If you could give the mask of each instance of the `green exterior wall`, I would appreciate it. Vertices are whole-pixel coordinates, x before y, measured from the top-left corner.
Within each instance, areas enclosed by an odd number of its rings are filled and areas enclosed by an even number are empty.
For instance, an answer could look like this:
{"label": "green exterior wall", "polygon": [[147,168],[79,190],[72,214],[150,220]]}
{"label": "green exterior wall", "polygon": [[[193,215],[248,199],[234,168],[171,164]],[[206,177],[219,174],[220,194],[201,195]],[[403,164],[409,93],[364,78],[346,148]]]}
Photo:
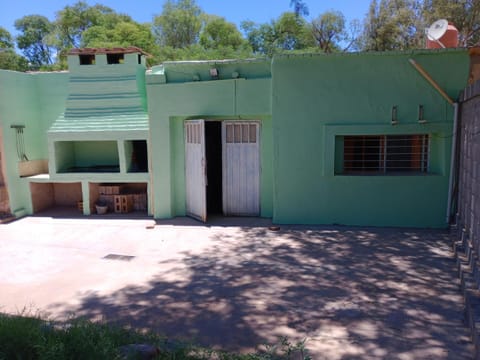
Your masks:
{"label": "green exterior wall", "polygon": [[271,108],[271,83],[269,62],[254,62],[227,64],[216,64],[220,74],[238,73],[240,78],[235,79],[229,78],[207,81],[192,81],[181,83],[182,79],[191,79],[198,74],[199,78],[207,78],[211,63],[172,64],[159,74],[155,69],[147,77],[148,104],[150,121],[151,165],[153,171],[154,207],[154,216],[162,218],[185,215],[185,176],[183,123],[187,119],[224,120],[259,120],[261,124],[261,195],[260,204],[262,217],[271,217],[273,213],[272,203],[273,197],[273,146]]}
{"label": "green exterior wall", "polygon": [[[274,221],[280,223],[298,223],[431,227],[446,227],[445,216],[447,200],[453,109],[407,60],[413,57],[454,100],[467,81],[469,62],[467,51],[448,50],[440,52],[386,53],[278,57],[273,60],[272,69],[274,156]],[[429,133],[433,143],[430,150],[431,172],[427,175],[378,176],[351,176],[335,175],[335,137],[341,135],[410,134]],[[391,106],[398,106],[398,125],[391,126]],[[418,125],[418,107],[424,105],[426,124]]]}
{"label": "green exterior wall", "polygon": [[[68,73],[62,72],[60,73],[39,73],[35,75],[37,85],[36,86],[36,95],[38,99],[39,112],[36,116],[40,115],[42,120],[42,126],[40,130],[42,134],[46,133],[50,128],[56,119],[64,110],[65,101],[68,94],[65,90],[68,80]],[[48,158],[47,138],[44,136],[35,136],[40,141],[41,157],[45,159]],[[33,118],[31,122],[35,122]]]}
{"label": "green exterior wall", "polygon": [[52,73],[35,73],[27,74],[0,70],[0,125],[3,130],[3,135],[6,169],[6,177],[11,209],[14,214],[20,215],[32,212],[29,186],[27,180],[19,177],[16,145],[15,130],[10,128],[11,124],[25,125],[24,134],[25,152],[29,160],[48,159],[48,153],[47,138],[46,133],[53,122],[64,110],[67,93],[68,73],[64,72]]}
{"label": "green exterior wall", "polygon": [[[123,182],[147,184],[150,214],[159,219],[185,215],[184,121],[188,119],[204,119],[208,121],[237,120],[259,120],[261,125],[261,216],[270,217],[277,223],[334,224],[417,227],[445,227],[453,116],[453,107],[409,64],[409,58],[417,61],[454,100],[467,81],[469,66],[468,51],[450,50],[380,53],[279,56],[272,60],[183,62],[167,63],[145,72],[144,64],[138,64],[136,56],[126,56],[124,64],[108,65],[101,55],[95,65],[79,66],[77,56],[69,59],[70,73],[41,73],[26,74],[0,70],[0,123],[3,133],[7,184],[12,211],[17,215],[32,213],[29,182],[77,182],[81,184],[84,203],[89,201],[90,183]],[[348,176],[339,174],[342,163],[342,135],[386,135],[391,134],[430,134],[429,173],[424,175]],[[50,172],[46,176],[27,179],[19,176],[13,123],[24,125],[26,154],[30,160],[49,159]],[[120,173],[60,173],[58,167],[88,165],[90,154],[102,163],[119,162]],[[149,173],[130,172],[132,140],[147,140]],[[398,125],[391,125],[391,106],[398,108]],[[423,105],[426,124],[418,124],[418,105]],[[220,76],[213,80],[209,72],[214,67]],[[128,116],[121,116],[121,108],[130,110]],[[66,115],[84,112],[85,118]],[[93,142],[86,149],[84,141]],[[125,94],[122,102],[117,93]],[[109,142],[99,146],[95,141]],[[77,81],[69,81],[72,74]]]}

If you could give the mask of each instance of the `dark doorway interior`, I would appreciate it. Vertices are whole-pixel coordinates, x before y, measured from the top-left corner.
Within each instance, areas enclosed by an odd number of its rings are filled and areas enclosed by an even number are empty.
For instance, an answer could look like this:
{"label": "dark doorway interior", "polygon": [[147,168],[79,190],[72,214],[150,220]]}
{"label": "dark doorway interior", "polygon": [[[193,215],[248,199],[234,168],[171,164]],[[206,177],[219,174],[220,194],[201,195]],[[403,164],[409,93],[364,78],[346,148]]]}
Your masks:
{"label": "dark doorway interior", "polygon": [[205,147],[207,162],[207,214],[222,214],[223,210],[222,199],[222,151],[221,128],[221,121],[209,121],[205,123]]}
{"label": "dark doorway interior", "polygon": [[135,161],[132,165],[131,172],[148,172],[148,155],[147,144],[146,140],[132,140],[133,149],[133,153],[135,157]]}

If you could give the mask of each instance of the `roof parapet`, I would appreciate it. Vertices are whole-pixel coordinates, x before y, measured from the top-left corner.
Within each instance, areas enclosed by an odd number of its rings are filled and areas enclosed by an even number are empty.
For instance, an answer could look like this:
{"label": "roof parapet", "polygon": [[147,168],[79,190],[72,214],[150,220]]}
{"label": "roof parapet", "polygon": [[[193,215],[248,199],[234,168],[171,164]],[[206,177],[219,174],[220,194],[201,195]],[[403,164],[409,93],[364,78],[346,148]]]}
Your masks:
{"label": "roof parapet", "polygon": [[70,50],[66,55],[86,55],[107,54],[127,54],[138,53],[148,57],[153,56],[138,47],[131,46],[129,47],[125,47],[103,48],[75,48]]}

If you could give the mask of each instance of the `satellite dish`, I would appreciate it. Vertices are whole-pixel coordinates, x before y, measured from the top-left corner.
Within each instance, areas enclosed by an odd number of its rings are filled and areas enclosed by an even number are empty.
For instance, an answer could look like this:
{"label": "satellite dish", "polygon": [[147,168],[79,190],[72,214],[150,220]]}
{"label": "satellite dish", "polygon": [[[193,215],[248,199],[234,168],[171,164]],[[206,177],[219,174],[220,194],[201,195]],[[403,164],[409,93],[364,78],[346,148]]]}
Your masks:
{"label": "satellite dish", "polygon": [[430,26],[430,27],[426,29],[426,33],[428,40],[436,42],[439,44],[444,48],[445,48],[444,44],[439,40],[446,34],[449,25],[447,20],[445,19],[441,19],[436,21]]}

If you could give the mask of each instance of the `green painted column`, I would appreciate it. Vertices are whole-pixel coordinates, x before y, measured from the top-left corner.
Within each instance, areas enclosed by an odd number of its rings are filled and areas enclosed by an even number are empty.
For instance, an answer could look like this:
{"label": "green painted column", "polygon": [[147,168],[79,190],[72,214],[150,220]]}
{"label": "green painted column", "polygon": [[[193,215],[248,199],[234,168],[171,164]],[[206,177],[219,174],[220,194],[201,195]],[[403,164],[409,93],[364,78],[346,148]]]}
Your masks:
{"label": "green painted column", "polygon": [[81,182],[82,192],[83,210],[83,214],[85,215],[89,215],[91,214],[90,207],[90,195],[89,182],[87,181],[83,181]]}

